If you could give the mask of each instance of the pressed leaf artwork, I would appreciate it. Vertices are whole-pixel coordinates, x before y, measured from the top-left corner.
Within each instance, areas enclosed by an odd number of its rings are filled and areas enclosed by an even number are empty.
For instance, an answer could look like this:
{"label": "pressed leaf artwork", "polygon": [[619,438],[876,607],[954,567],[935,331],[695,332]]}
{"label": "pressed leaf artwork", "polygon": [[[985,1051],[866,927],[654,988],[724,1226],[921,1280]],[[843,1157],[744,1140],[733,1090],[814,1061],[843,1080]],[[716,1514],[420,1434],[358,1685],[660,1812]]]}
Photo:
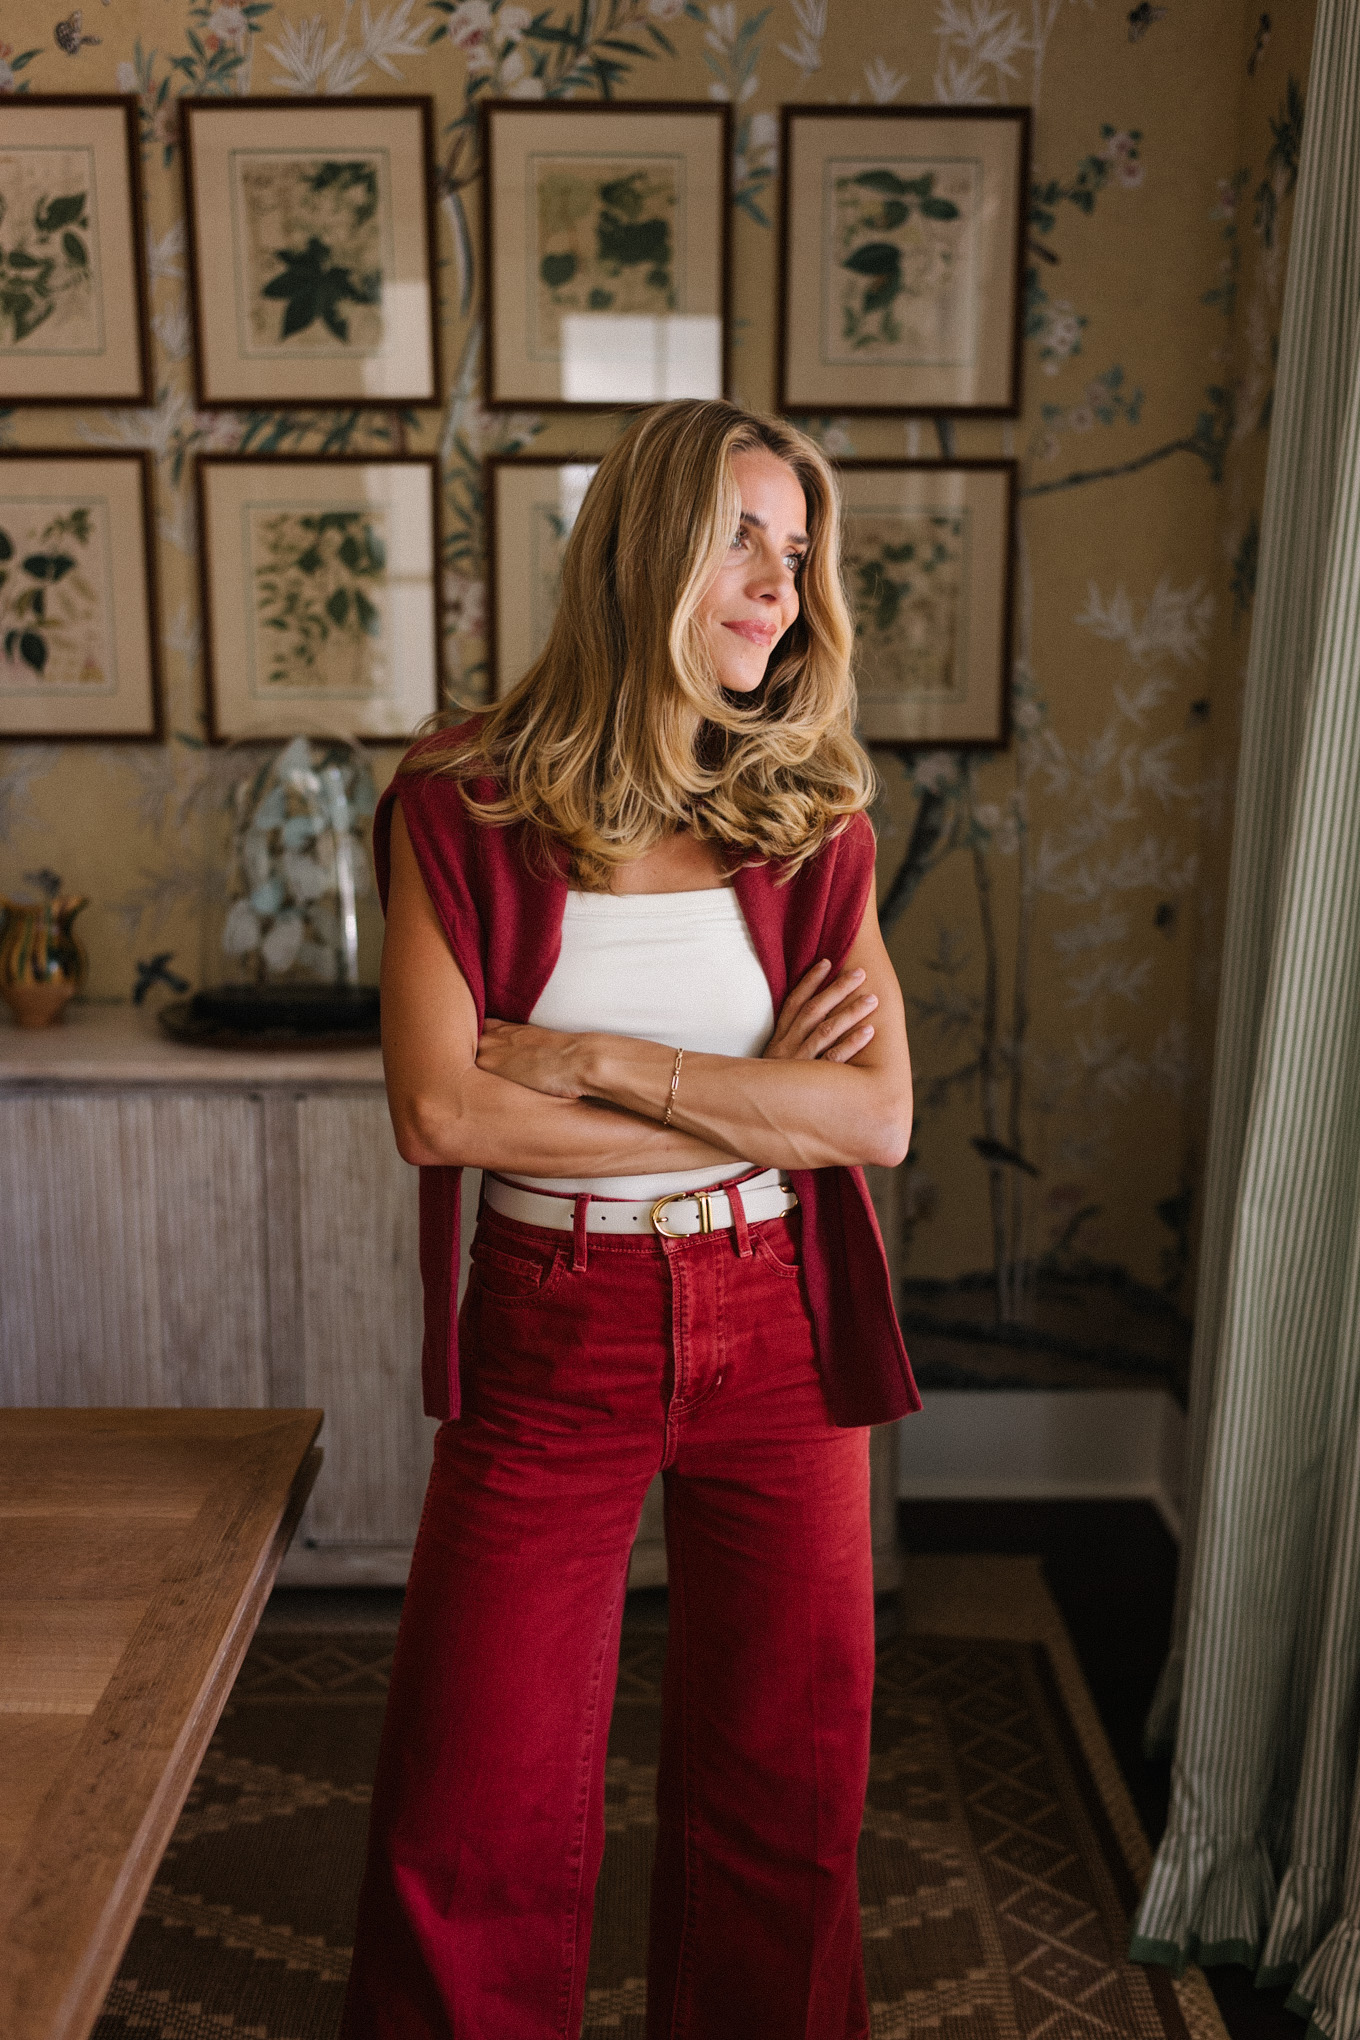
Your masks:
{"label": "pressed leaf artwork", "polygon": [[850,510],[846,519],[844,568],[854,614],[860,698],[877,701],[927,696],[943,700],[961,698],[967,689],[964,626],[967,599],[968,513],[965,509]]}
{"label": "pressed leaf artwork", "polygon": [[103,503],[34,504],[0,499],[0,694],[31,694],[36,690],[80,693],[109,688],[112,619],[107,570],[107,520]]}
{"label": "pressed leaf artwork", "polygon": [[90,207],[94,178],[93,153],[88,149],[36,148],[0,152],[0,353],[25,352],[88,354],[102,350],[102,335],[95,279],[95,245]]}
{"label": "pressed leaf artwork", "polygon": [[318,352],[368,353],[380,349],[383,339],[384,218],[386,167],[382,151],[333,157],[241,151],[234,154],[238,257],[243,271],[239,301],[244,307],[249,331],[241,336],[242,351],[251,355]]}
{"label": "pressed leaf artwork", "polygon": [[534,351],[539,358],[560,355],[562,316],[571,313],[658,316],[677,310],[676,252],[683,160],[540,158],[532,160],[537,223]]}
{"label": "pressed leaf artwork", "polygon": [[828,249],[835,273],[823,295],[826,319],[835,322],[824,336],[825,359],[838,362],[867,361],[922,365],[967,365],[975,350],[975,290],[972,255],[981,186],[981,166],[971,160],[829,162],[831,226]]}
{"label": "pressed leaf artwork", "polygon": [[257,692],[267,695],[286,691],[321,697],[367,698],[386,691],[388,652],[385,624],[387,556],[384,511],[369,505],[311,511],[253,508],[249,511],[251,556],[255,601],[255,679]]}

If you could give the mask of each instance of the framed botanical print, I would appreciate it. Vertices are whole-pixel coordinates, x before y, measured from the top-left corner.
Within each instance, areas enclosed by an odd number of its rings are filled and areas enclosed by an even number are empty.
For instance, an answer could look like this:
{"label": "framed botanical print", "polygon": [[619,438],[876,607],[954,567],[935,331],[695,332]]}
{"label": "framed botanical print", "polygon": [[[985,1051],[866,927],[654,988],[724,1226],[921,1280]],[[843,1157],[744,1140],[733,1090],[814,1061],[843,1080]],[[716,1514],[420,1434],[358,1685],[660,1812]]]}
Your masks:
{"label": "framed botanical print", "polygon": [[214,454],[198,461],[201,572],[210,733],[213,741],[327,733],[381,740],[402,741],[439,703],[439,625],[437,609],[437,461],[425,456],[240,457]]}
{"label": "framed botanical print", "polygon": [[839,462],[843,499],[843,573],[854,619],[861,736],[869,744],[955,748],[1005,746],[1008,736],[1015,462],[1004,461],[925,462],[867,460]]}
{"label": "framed botanical print", "polygon": [[24,95],[0,98],[0,402],[8,404],[144,404],[151,401],[136,101],[133,97]]}
{"label": "framed botanical print", "polygon": [[431,103],[427,96],[317,99],[243,97],[182,99],[198,397],[203,406],[382,407],[433,405],[440,401],[436,320]]}
{"label": "framed botanical print", "polygon": [[544,649],[557,606],[563,553],[599,457],[578,455],[506,455],[491,457],[486,464],[488,591],[488,658],[494,699],[506,694]]}
{"label": "framed botanical print", "polygon": [[490,407],[595,408],[645,404],[668,397],[719,397],[727,387],[730,109],[724,104],[483,101],[483,238],[487,304],[486,402]]}
{"label": "framed botanical print", "polygon": [[783,111],[778,403],[785,412],[1018,414],[1024,225],[1028,200],[1030,115],[1024,107],[786,107]]}
{"label": "framed botanical print", "polygon": [[0,739],[156,740],[162,735],[153,550],[150,527],[152,460],[150,453],[87,450],[41,451],[9,449],[0,454]]}

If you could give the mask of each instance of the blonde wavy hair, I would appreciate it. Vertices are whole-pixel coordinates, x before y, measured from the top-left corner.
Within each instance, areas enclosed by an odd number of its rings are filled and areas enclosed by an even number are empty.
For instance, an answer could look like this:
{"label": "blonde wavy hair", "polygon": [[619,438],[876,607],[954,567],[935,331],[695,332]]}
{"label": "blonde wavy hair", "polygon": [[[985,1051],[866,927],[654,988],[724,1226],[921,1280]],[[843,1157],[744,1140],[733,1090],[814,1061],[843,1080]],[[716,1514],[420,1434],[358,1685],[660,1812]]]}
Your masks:
{"label": "blonde wavy hair", "polygon": [[[527,824],[541,846],[566,845],[574,882],[586,890],[609,891],[613,871],[682,827],[730,852],[734,862],[778,860],[789,877],[873,798],[873,769],[854,735],[853,632],[840,577],[838,492],[832,469],[815,443],[791,426],[720,401],[679,401],[640,414],[598,466],[564,553],[559,604],[546,647],[519,683],[458,746],[422,746],[403,761],[402,771],[455,775],[472,816],[488,825]],[[695,612],[728,553],[742,505],[732,471],[733,456],[763,448],[789,465],[805,493],[809,544],[799,577],[799,616],[772,651],[767,674],[753,699],[725,693]],[[465,782],[485,774],[498,784],[497,798],[477,800]]]}

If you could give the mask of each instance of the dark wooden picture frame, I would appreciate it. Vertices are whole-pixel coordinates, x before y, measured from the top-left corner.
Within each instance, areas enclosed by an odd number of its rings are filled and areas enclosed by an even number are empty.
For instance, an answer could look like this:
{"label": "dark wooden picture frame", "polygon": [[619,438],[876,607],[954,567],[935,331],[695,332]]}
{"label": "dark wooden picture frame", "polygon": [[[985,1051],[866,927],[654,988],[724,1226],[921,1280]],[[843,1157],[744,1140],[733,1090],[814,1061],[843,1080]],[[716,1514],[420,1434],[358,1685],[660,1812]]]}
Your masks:
{"label": "dark wooden picture frame", "polygon": [[[730,388],[731,308],[732,114],[725,101],[533,101],[499,98],[480,101],[482,160],[481,232],[485,315],[484,402],[487,408],[571,412],[640,409],[667,395],[726,395]],[[501,278],[509,265],[506,249],[498,244],[495,222],[498,193],[496,124],[503,117],[569,121],[575,126],[602,122],[606,131],[623,119],[712,121],[714,130],[713,218],[698,244],[716,249],[716,308],[696,315],[719,321],[718,387],[707,391],[665,390],[653,394],[572,398],[514,384],[501,365],[501,338],[505,323]]]}
{"label": "dark wooden picture frame", "polygon": [[[5,711],[16,695],[0,691],[0,742],[162,742],[165,732],[160,643],[160,620],[153,521],[155,460],[149,450],[92,448],[79,445],[57,448],[10,448],[0,451],[0,471],[8,464],[59,465],[66,468],[118,464],[135,470],[140,534],[127,539],[129,561],[104,560],[110,604],[140,599],[138,614],[130,616],[111,610],[116,637],[114,653],[131,651],[145,662],[137,691],[142,716],[133,727],[85,727],[44,722],[40,727],[15,726]],[[12,586],[0,585],[0,653],[8,661],[18,652],[22,662],[24,626],[45,615],[47,594],[59,588],[70,567],[33,576],[23,614],[6,615]],[[13,555],[24,553],[5,532],[5,540],[13,548],[6,562],[8,584],[21,569]],[[53,698],[79,711],[83,704],[80,695],[68,692]],[[68,546],[85,542],[66,535],[50,541],[65,553]],[[123,538],[111,519],[106,539]],[[35,592],[43,598],[35,612],[31,598]],[[140,570],[134,577],[130,570],[133,559]],[[79,494],[68,487],[62,494]]]}
{"label": "dark wooden picture frame", "polygon": [[510,649],[510,634],[504,627],[499,612],[505,566],[502,541],[503,480],[549,470],[588,469],[593,473],[602,455],[529,453],[488,455],[483,464],[483,498],[485,515],[486,603],[485,648],[492,700],[500,699],[521,676],[533,655],[540,618],[535,615],[535,598],[542,592],[535,584],[533,559],[521,561],[521,574],[514,584],[525,598],[518,606],[523,630],[518,639],[521,671],[508,676],[502,670],[502,660]]}
{"label": "dark wooden picture frame", "polygon": [[[439,338],[433,99],[427,93],[343,97],[184,97],[181,102],[194,373],[198,401],[204,408],[387,411],[441,406],[443,383]],[[210,361],[218,345],[208,337],[230,322],[239,335],[241,316],[238,286],[243,255],[236,238],[241,229],[234,202],[229,206],[231,242],[225,263],[218,257],[210,284],[206,265],[212,252],[204,243],[198,211],[208,202],[207,184],[231,177],[216,167],[206,169],[202,121],[257,119],[266,131],[276,123],[288,131],[279,153],[297,154],[299,127],[312,112],[361,132],[366,117],[405,112],[414,118],[417,134],[413,159],[400,166],[405,196],[418,198],[424,217],[410,232],[408,253],[419,250],[427,303],[421,327],[427,348],[427,374],[413,385],[370,392],[333,376],[335,387],[307,387],[330,373],[329,364],[345,363],[342,353],[325,348],[308,369],[309,355],[277,356],[282,367],[272,383],[267,368],[256,372],[256,386],[247,390],[239,345],[234,356],[236,383]],[[310,326],[318,321],[335,336],[369,302],[349,266],[333,263],[329,275],[346,279],[327,293],[303,265],[316,269],[323,257],[311,254],[317,238],[309,236],[309,245],[258,293],[286,304],[285,325],[308,300],[307,285],[312,282]],[[378,218],[377,232],[392,231],[399,210],[396,191],[388,188],[388,216]],[[208,288],[229,299],[232,321],[204,306]],[[350,146],[356,153],[375,149],[374,141],[356,139]],[[344,153],[345,143],[323,148],[328,159]],[[405,314],[391,323],[393,333],[410,325]],[[278,288],[292,280],[298,286],[290,298]],[[355,356],[350,365],[361,371],[365,357]]]}
{"label": "dark wooden picture frame", "polygon": [[[785,105],[781,111],[781,184],[778,225],[776,339],[777,351],[776,406],[784,414],[1012,417],[1020,415],[1026,234],[1029,200],[1032,122],[1029,108],[964,105],[890,106]],[[1008,316],[995,315],[991,338],[994,378],[1005,382],[993,395],[974,399],[953,388],[938,364],[912,366],[890,361],[824,364],[820,387],[815,388],[801,360],[808,302],[815,302],[819,333],[825,333],[830,310],[826,300],[826,241],[831,225],[819,198],[815,226],[793,241],[793,211],[803,173],[797,152],[799,127],[814,135],[833,122],[864,130],[865,156],[872,157],[871,139],[888,124],[920,123],[957,132],[966,123],[999,133],[1003,124],[1015,130],[1010,240],[1006,255],[1010,300]],[[896,277],[901,291],[901,252],[887,240],[856,247],[867,301],[878,288],[876,309],[886,327],[896,297],[883,297],[882,286]],[[934,174],[927,171],[919,181],[895,179],[902,192],[895,198],[881,181],[870,188],[884,201],[879,231],[886,235],[910,225],[913,205],[924,219],[924,207],[943,203],[931,190]],[[874,389],[865,384],[866,369],[881,372]],[[815,288],[808,289],[808,266],[816,271]],[[798,345],[793,341],[794,319],[801,321]],[[893,208],[905,211],[901,219],[890,219]]]}
{"label": "dark wooden picture frame", "polygon": [[[436,455],[379,452],[319,455],[281,453],[242,455],[232,453],[201,455],[195,465],[199,535],[198,567],[209,740],[216,745],[246,737],[272,740],[306,732],[339,734],[366,743],[405,743],[420,722],[443,706],[445,692],[441,593],[441,493],[439,463]],[[265,718],[238,720],[228,712],[220,641],[229,625],[228,606],[213,578],[231,570],[222,530],[213,531],[212,477],[217,473],[239,479],[244,487],[251,473],[305,469],[333,480],[347,471],[367,467],[424,470],[428,479],[429,551],[428,555],[430,671],[422,678],[419,692],[411,685],[411,714],[391,719],[391,727],[370,727],[337,704],[357,697],[317,689],[312,693],[290,692],[276,725],[265,727]],[[245,540],[230,540],[231,550],[240,543],[245,567]],[[318,496],[307,508],[323,507],[325,499]],[[280,497],[279,508],[298,510],[296,502],[286,506]]]}
{"label": "dark wooden picture frame", "polygon": [[[5,130],[30,121],[32,115],[53,115],[60,109],[72,109],[86,122],[93,109],[121,110],[127,190],[127,233],[118,246],[100,250],[100,287],[110,284],[128,294],[120,309],[131,374],[105,382],[79,381],[78,353],[61,352],[61,376],[69,379],[61,389],[25,388],[17,371],[24,360],[43,360],[41,349],[26,356],[15,350],[0,351],[0,404],[46,407],[118,405],[142,406],[153,402],[144,203],[142,183],[138,99],[132,94],[24,94],[0,97],[0,148],[22,148],[22,143],[5,143]],[[47,232],[64,243],[68,230],[88,264],[89,226],[85,220],[55,223]],[[103,316],[109,312],[106,291]],[[52,147],[48,136],[42,147]]]}
{"label": "dark wooden picture frame", "polygon": [[[836,462],[843,493],[842,561],[852,613],[856,618],[856,673],[860,699],[860,737],[868,746],[906,753],[922,749],[998,751],[1010,743],[1017,462],[1009,459],[848,459]],[[949,616],[950,640],[977,663],[962,676],[961,701],[949,703],[945,688],[929,689],[930,645],[919,640],[950,601],[950,569],[961,559],[962,596]],[[918,658],[924,673],[914,702],[907,686],[894,702],[891,688],[877,683],[863,616],[867,603],[875,604],[879,660]],[[879,561],[862,559],[856,525],[876,518]],[[971,581],[975,555],[991,547],[991,581]],[[882,524],[897,515],[904,519],[898,545],[890,547]],[[994,477],[999,486],[988,502],[968,477]],[[930,558],[921,563],[922,524],[930,525]],[[893,481],[921,477],[924,486],[903,485],[892,503]],[[879,506],[865,500],[875,492],[885,499]],[[966,517],[975,517],[979,529],[969,532]],[[871,487],[875,476],[884,479],[881,490]]]}

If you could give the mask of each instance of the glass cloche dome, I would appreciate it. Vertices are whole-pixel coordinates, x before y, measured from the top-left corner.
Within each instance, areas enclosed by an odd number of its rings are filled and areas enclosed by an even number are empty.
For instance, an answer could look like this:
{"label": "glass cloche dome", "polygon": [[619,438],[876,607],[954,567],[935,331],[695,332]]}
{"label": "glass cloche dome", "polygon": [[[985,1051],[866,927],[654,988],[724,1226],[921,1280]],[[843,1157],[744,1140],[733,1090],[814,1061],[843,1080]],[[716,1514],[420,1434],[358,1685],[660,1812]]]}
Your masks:
{"label": "glass cloche dome", "polygon": [[215,785],[203,922],[200,988],[169,1023],[189,1039],[225,1034],[276,1039],[374,1038],[378,1019],[377,969],[381,926],[370,860],[370,825],[377,798],[368,758],[345,738],[296,736],[279,749],[243,741],[228,747],[212,777]]}

